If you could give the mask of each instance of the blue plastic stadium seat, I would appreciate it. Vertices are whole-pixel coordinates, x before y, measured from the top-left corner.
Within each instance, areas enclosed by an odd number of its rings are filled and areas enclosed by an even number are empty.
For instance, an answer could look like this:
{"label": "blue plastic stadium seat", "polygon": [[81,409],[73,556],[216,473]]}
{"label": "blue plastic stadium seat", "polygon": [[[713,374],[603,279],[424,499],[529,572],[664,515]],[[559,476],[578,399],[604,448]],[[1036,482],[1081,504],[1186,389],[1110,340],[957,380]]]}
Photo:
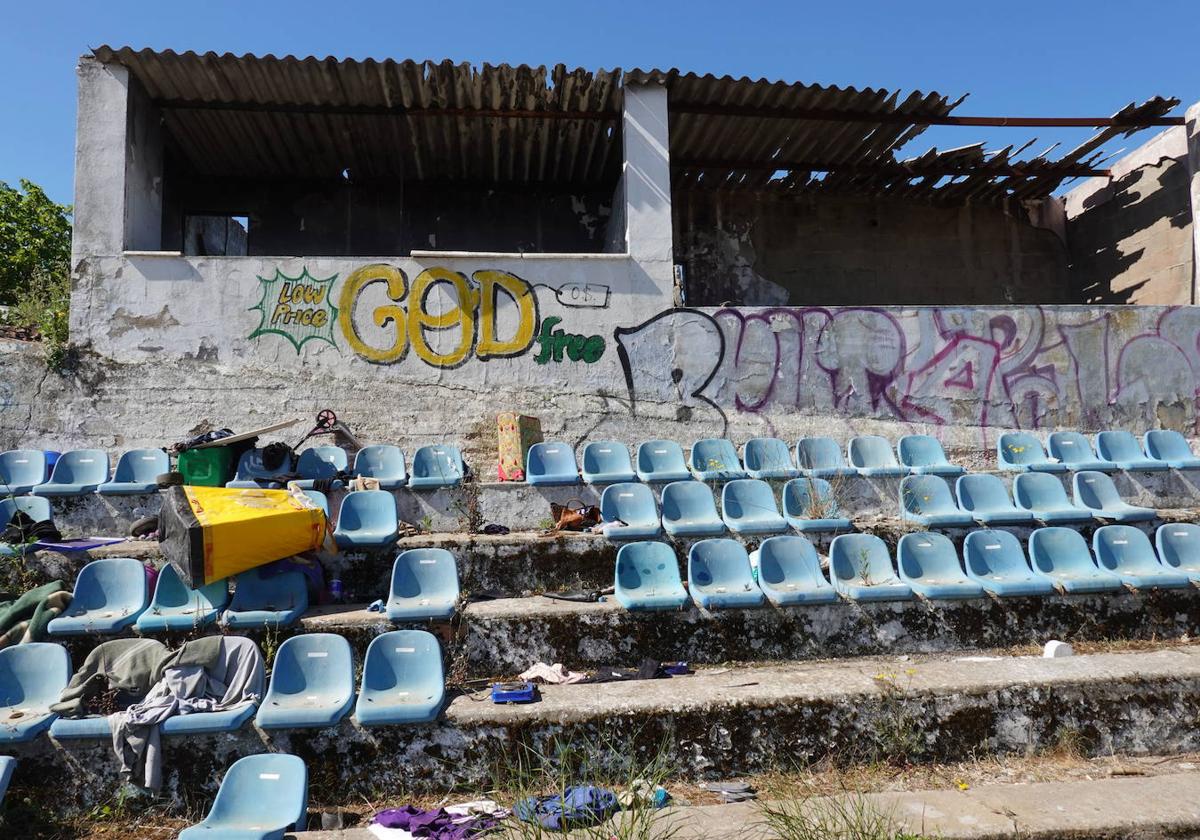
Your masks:
{"label": "blue plastic stadium seat", "polygon": [[394,561],[386,613],[389,620],[395,622],[447,619],[454,615],[460,595],[460,590],[455,557],[448,550],[441,548],[420,548],[401,551]]}
{"label": "blue plastic stadium seat", "polygon": [[57,703],[72,674],[70,658],[65,648],[58,644],[33,642],[9,646],[0,650],[0,744],[26,741],[30,740],[51,726],[56,717],[48,708]]}
{"label": "blue plastic stadium seat", "polygon": [[[296,467],[296,473],[300,477],[293,482],[302,489],[312,489],[316,481],[334,479],[339,472],[345,472],[348,468],[348,457],[346,451],[339,446],[323,445],[307,449],[300,453]],[[333,480],[332,487],[339,488],[344,485],[340,480]]]}
{"label": "blue plastic stadium seat", "polygon": [[1051,525],[1074,523],[1082,524],[1094,521],[1093,513],[1089,510],[1078,507],[1069,499],[1059,476],[1043,473],[1023,473],[1015,477],[1013,484],[1013,494],[1015,503],[1018,508],[1030,511],[1036,520]]}
{"label": "blue plastic stadium seat", "polygon": [[853,600],[862,601],[908,600],[913,597],[912,589],[898,577],[894,569],[886,544],[877,536],[857,533],[840,535],[834,538],[829,548],[830,568],[830,579],[836,591]]}
{"label": "blue plastic stadium seat", "polygon": [[1111,573],[1098,567],[1094,561],[1092,553],[1082,535],[1073,529],[1062,527],[1046,527],[1034,530],[1029,541],[1029,557],[1033,571],[1048,578],[1062,591],[1069,594],[1114,591],[1122,588],[1122,581]]}
{"label": "blue plastic stadium seat", "polygon": [[12,778],[17,762],[15,758],[8,756],[0,756],[0,806],[3,806],[3,801]]}
{"label": "blue plastic stadium seat", "polygon": [[855,436],[850,440],[847,451],[849,464],[862,476],[871,477],[904,475],[908,473],[908,469],[900,465],[890,443],[885,438],[875,435]]}
{"label": "blue plastic stadium seat", "polygon": [[533,444],[528,450],[526,460],[526,482],[531,485],[540,486],[567,485],[579,484],[580,478],[573,448],[564,442],[542,442]]}
{"label": "blue plastic stadium seat", "polygon": [[842,515],[830,484],[826,479],[807,477],[790,480],[784,485],[782,495],[784,516],[789,526],[802,533],[813,533],[848,530],[852,527],[850,519]]}
{"label": "blue plastic stadium seat", "polygon": [[48,731],[55,740],[102,739],[112,739],[111,727],[107,716],[93,716],[81,718],[56,718]]}
{"label": "blue plastic stadium seat", "polygon": [[[36,522],[42,522],[51,521],[52,515],[50,500],[42,497],[28,496],[15,496],[8,498],[0,499],[0,531],[8,525],[15,513],[19,510],[23,512]],[[29,546],[0,543],[0,556],[9,556],[31,550]]]}
{"label": "blue plastic stadium seat", "polygon": [[1040,441],[1029,433],[1008,433],[1000,436],[997,444],[998,464],[1001,469],[1012,471],[1028,471],[1062,473],[1069,469],[1066,465],[1049,459]]}
{"label": "blue plastic stadium seat", "polygon": [[35,486],[32,491],[35,496],[74,496],[94,493],[109,477],[109,460],[106,452],[96,449],[85,449],[67,451],[56,462],[50,478],[47,482]]}
{"label": "blue plastic stadium seat", "polygon": [[788,529],[788,523],[780,514],[772,488],[766,481],[755,479],[739,479],[725,483],[722,492],[722,518],[729,530],[739,534],[769,534],[782,533]]}
{"label": "blue plastic stadium seat", "polygon": [[186,829],[179,836],[179,840],[282,840],[288,828],[294,825],[300,832],[306,828],[308,775],[304,761],[296,756],[284,754],[259,754],[242,758],[229,767],[208,814],[201,823]]}
{"label": "blue plastic stadium seat", "polygon": [[322,728],[332,726],[350,711],[355,695],[355,669],[350,645],[343,636],[329,633],[307,633],[286,639],[277,650],[267,691],[259,707],[255,721],[257,726],[264,729],[291,728]]}
{"label": "blue plastic stadium seat", "polygon": [[611,540],[649,539],[659,536],[662,530],[659,514],[652,490],[645,484],[626,482],[607,486],[602,493],[600,505],[603,535]]}
{"label": "blue plastic stadium seat", "polygon": [[1054,594],[1054,584],[1049,578],[1033,572],[1027,561],[1019,540],[1011,532],[994,530],[978,530],[969,533],[964,541],[963,550],[964,567],[969,578],[979,583],[989,592],[1001,597],[1038,596]]}
{"label": "blue plastic stadium seat", "polygon": [[735,447],[729,439],[717,438],[709,438],[696,441],[691,448],[689,466],[696,478],[702,481],[720,481],[743,478],[746,474],[737,455]]}
{"label": "blue plastic stadium seat", "polygon": [[689,597],[681,581],[677,559],[673,547],[661,542],[644,541],[629,543],[621,546],[617,553],[614,594],[616,601],[627,610],[638,611],[682,609],[688,604]]}
{"label": "blue plastic stadium seat", "polygon": [[1166,567],[1186,575],[1196,582],[1200,582],[1200,524],[1164,524],[1157,529],[1155,540],[1156,550],[1161,563]]}
{"label": "blue plastic stadium seat", "polygon": [[754,581],[745,547],[735,540],[718,538],[699,541],[691,546],[688,556],[688,588],[693,601],[700,607],[706,609],[753,607],[762,605],[765,595]]}
{"label": "blue plastic stadium seat", "polygon": [[355,455],[353,474],[357,476],[373,478],[377,480],[381,490],[393,490],[405,485],[408,480],[408,473],[404,454],[398,446],[385,444],[366,446]]}
{"label": "blue plastic stadium seat", "polygon": [[669,483],[662,490],[662,525],[668,535],[685,537],[706,536],[719,536],[726,532],[725,525],[717,511],[713,491],[705,484],[688,480]]}
{"label": "blue plastic stadium seat", "polygon": [[957,551],[949,538],[939,533],[926,532],[905,534],[900,538],[897,548],[897,564],[900,578],[917,593],[929,599],[966,599],[984,597],[984,591],[981,585],[967,577],[962,568]]}
{"label": "blue plastic stadium seat", "polygon": [[348,492],[343,499],[334,532],[334,540],[340,548],[349,549],[386,547],[396,542],[399,524],[395,497],[389,492],[381,490]]}
{"label": "blue plastic stadium seat", "polygon": [[34,487],[44,483],[47,477],[46,457],[44,452],[37,450],[11,450],[0,453],[0,496],[29,494]]}
{"label": "blue plastic stadium seat", "polygon": [[141,562],[130,558],[105,558],[91,561],[83,567],[76,580],[70,607],[64,614],[52,620],[46,628],[50,635],[79,635],[91,633],[117,633],[134,624],[149,603],[146,572]]}
{"label": "blue plastic stadium seat", "polygon": [[636,472],[639,479],[644,482],[672,482],[689,480],[693,477],[687,466],[681,447],[673,441],[665,440],[650,440],[638,444],[636,452]]}
{"label": "blue plastic stadium seat", "polygon": [[460,485],[465,474],[465,467],[459,448],[447,443],[420,447],[414,455],[408,486],[413,489],[431,489]]}
{"label": "blue plastic stadium seat", "polygon": [[225,626],[246,629],[289,626],[297,622],[308,607],[307,584],[303,573],[296,569],[264,577],[258,567],[241,573],[235,577],[235,588],[231,603],[221,616],[219,621]]}
{"label": "blue plastic stadium seat", "polygon": [[1095,436],[1096,452],[1102,460],[1114,463],[1119,469],[1126,470],[1159,471],[1170,469],[1170,464],[1146,456],[1135,436],[1127,431],[1102,431]]}
{"label": "blue plastic stadium seat", "polygon": [[1179,432],[1171,430],[1153,430],[1146,433],[1143,440],[1146,455],[1154,459],[1165,462],[1171,467],[1177,469],[1200,469],[1200,459],[1194,455],[1188,442]]}
{"label": "blue plastic stadium seat", "polygon": [[955,527],[966,527],[974,524],[974,515],[961,509],[956,502],[945,479],[937,475],[910,475],[901,480],[899,492],[901,519],[934,528]]}
{"label": "blue plastic stadium seat", "polygon": [[187,632],[200,629],[215,622],[221,609],[225,607],[229,599],[227,581],[223,579],[206,585],[198,590],[189,588],[180,577],[174,566],[168,563],[160,569],[152,598],[148,608],[137,618],[136,627],[139,633],[176,632]]}
{"label": "blue plastic stadium seat", "polygon": [[745,471],[749,477],[759,479],[787,479],[796,477],[800,471],[793,465],[789,448],[785,442],[776,438],[753,438],[746,443],[743,451]]}
{"label": "blue plastic stadium seat", "polygon": [[303,491],[305,495],[317,505],[322,511],[327,520],[330,516],[328,499],[324,493],[319,491],[309,489]]}
{"label": "blue plastic stadium seat", "polygon": [[361,688],[356,705],[355,717],[361,726],[426,723],[436,720],[443,702],[444,690],[442,655],[437,639],[430,633],[420,630],[396,630],[379,635],[369,645],[364,662]]}
{"label": "blue plastic stadium seat", "polygon": [[1030,511],[1016,508],[1004,483],[998,476],[986,474],[974,474],[959,477],[956,482],[956,494],[960,507],[971,514],[975,520],[985,525],[1004,524],[1031,524],[1035,519]]}
{"label": "blue plastic stadium seat", "polygon": [[824,576],[816,550],[810,541],[803,536],[786,535],[767,538],[750,556],[752,567],[757,570],[757,581],[769,602],[778,606],[788,606],[802,604],[830,603],[838,600],[837,592]]}
{"label": "blue plastic stadium seat", "polygon": [[253,449],[243,452],[239,458],[234,479],[226,483],[225,487],[250,489],[259,488],[281,488],[288,475],[293,474],[290,459],[285,458],[275,469],[268,469],[263,462],[263,449]]}
{"label": "blue plastic stadium seat", "polygon": [[1122,523],[1153,520],[1158,514],[1154,509],[1130,505],[1122,499],[1111,477],[1099,471],[1080,471],[1073,476],[1073,496],[1076,505],[1091,510],[1097,518]]}
{"label": "blue plastic stadium seat", "polygon": [[157,492],[157,476],[170,470],[169,459],[166,452],[160,449],[137,449],[123,453],[119,459],[112,480],[99,485],[98,492],[103,495],[134,495]]}
{"label": "blue plastic stadium seat", "polygon": [[1096,529],[1093,535],[1093,548],[1098,566],[1116,575],[1124,583],[1135,588],[1185,588],[1191,586],[1191,578],[1186,574],[1160,562],[1147,535],[1137,528],[1126,525],[1108,525]]}
{"label": "blue plastic stadium seat", "polygon": [[839,444],[830,437],[806,437],[798,440],[796,447],[796,458],[799,469],[806,476],[818,478],[848,477],[858,475],[857,470],[847,465]]}
{"label": "blue plastic stadium seat", "polygon": [[914,474],[927,474],[947,476],[958,476],[965,472],[964,468],[949,461],[940,442],[934,437],[927,435],[905,435],[900,438],[897,448],[900,464],[905,467]]}
{"label": "blue plastic stadium seat", "polygon": [[1116,464],[1097,458],[1088,439],[1079,432],[1068,431],[1050,433],[1048,440],[1049,453],[1073,471],[1086,470],[1100,470],[1109,471],[1117,469]]}
{"label": "blue plastic stadium seat", "polygon": [[589,484],[607,484],[636,481],[636,477],[628,450],[624,444],[614,441],[604,440],[587,443],[581,453],[583,480]]}

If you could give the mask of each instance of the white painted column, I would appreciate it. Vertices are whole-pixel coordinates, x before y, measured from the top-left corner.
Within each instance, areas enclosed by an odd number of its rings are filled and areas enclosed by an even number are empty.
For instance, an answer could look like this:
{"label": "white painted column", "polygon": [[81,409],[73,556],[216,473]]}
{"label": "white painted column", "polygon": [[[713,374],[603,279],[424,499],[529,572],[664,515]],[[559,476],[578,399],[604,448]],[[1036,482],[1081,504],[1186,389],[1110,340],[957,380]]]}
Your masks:
{"label": "white painted column", "polygon": [[1186,112],[1187,162],[1189,177],[1193,244],[1192,304],[1200,304],[1200,101],[1190,107]]}
{"label": "white painted column", "polygon": [[623,125],[625,222],[627,250],[662,297],[662,308],[670,307],[673,281],[673,247],[668,124],[667,89],[659,85],[626,85],[624,89],[624,116]]}
{"label": "white painted column", "polygon": [[126,146],[129,74],[126,68],[115,64],[104,64],[91,57],[83,57],[77,67],[78,91],[72,260],[75,265],[81,258],[121,254],[124,249],[125,230]]}

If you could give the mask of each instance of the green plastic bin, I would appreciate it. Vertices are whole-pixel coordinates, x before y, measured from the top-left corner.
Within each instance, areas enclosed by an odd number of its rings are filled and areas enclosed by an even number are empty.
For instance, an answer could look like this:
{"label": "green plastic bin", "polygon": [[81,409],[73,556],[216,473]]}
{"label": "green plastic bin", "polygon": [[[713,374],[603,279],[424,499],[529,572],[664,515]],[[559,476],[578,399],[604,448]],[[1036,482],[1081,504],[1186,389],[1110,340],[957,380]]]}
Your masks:
{"label": "green plastic bin", "polygon": [[183,475],[184,485],[220,487],[232,480],[234,471],[233,450],[225,446],[203,448],[186,450],[179,453],[177,461],[177,470]]}

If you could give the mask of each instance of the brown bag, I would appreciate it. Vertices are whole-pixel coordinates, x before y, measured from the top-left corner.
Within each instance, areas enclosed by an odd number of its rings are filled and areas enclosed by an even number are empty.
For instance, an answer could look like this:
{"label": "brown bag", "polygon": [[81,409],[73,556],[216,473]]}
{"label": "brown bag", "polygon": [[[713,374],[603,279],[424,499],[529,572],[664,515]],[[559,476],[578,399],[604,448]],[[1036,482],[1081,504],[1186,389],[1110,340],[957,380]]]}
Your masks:
{"label": "brown bag", "polygon": [[601,519],[600,509],[594,505],[585,505],[579,500],[571,500],[565,505],[550,502],[552,518],[554,522],[554,531],[584,531],[599,524]]}

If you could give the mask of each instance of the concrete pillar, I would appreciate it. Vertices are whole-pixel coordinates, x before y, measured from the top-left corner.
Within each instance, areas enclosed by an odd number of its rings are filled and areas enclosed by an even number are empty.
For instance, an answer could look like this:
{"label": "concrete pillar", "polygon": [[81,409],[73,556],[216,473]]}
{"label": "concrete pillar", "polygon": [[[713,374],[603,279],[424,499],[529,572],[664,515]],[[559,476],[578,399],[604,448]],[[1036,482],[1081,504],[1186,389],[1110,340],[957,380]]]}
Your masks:
{"label": "concrete pillar", "polygon": [[1193,263],[1192,304],[1200,303],[1200,101],[1190,107],[1186,113],[1187,157],[1190,191],[1193,245]]}
{"label": "concrete pillar", "polygon": [[673,254],[667,95],[667,90],[659,85],[626,85],[624,89],[623,143],[624,147],[624,195],[626,244],[628,253],[639,264],[658,292],[664,295],[665,306],[670,306],[673,278]]}
{"label": "concrete pillar", "polygon": [[125,213],[126,145],[129,75],[127,69],[119,65],[102,63],[92,57],[82,57],[78,66],[78,98],[72,252],[75,265],[82,258],[123,253],[125,239]]}

